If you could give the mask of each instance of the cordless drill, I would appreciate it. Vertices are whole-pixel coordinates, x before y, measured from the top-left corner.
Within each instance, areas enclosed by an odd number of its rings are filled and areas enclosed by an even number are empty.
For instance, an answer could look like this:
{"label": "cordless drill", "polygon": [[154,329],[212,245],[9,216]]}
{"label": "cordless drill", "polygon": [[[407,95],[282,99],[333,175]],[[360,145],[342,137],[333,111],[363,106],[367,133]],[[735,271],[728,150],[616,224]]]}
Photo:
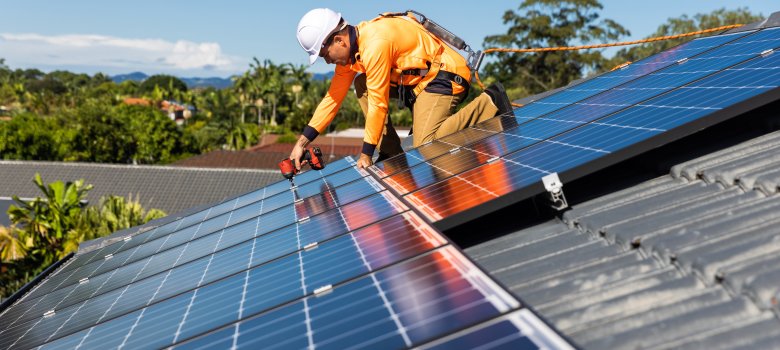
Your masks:
{"label": "cordless drill", "polygon": [[[324,169],[325,165],[323,160],[321,151],[319,147],[312,147],[305,149],[300,161],[302,165],[308,163],[312,169],[317,170]],[[294,176],[300,172],[295,166],[294,162],[290,159],[284,159],[279,163],[279,167],[283,176],[290,181],[291,187],[295,187],[293,180]]]}

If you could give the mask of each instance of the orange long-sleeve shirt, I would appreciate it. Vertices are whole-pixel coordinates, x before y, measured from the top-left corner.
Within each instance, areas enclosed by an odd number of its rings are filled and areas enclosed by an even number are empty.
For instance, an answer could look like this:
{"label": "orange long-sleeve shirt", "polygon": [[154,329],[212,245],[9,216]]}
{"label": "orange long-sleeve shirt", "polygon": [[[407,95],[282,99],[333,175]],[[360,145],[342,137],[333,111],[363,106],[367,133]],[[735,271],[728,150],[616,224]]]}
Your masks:
{"label": "orange long-sleeve shirt", "polygon": [[[417,69],[428,69],[428,64],[433,61],[442,47],[445,49],[441,55],[441,69],[458,74],[468,81],[470,72],[465,59],[454,50],[436,38],[415,21],[400,17],[379,17],[369,21],[360,23],[356,26],[358,47],[353,65],[337,65],[329,90],[319,105],[308,125],[316,131],[315,136],[326,128],[334,118],[357,73],[365,73],[367,78],[368,104],[364,137],[364,153],[371,155],[381,136],[388,113],[390,84],[414,85],[431,80],[436,77],[432,73],[425,76],[403,75],[403,81],[399,82],[402,70]],[[457,94],[465,90],[462,86],[453,83],[453,94]]]}

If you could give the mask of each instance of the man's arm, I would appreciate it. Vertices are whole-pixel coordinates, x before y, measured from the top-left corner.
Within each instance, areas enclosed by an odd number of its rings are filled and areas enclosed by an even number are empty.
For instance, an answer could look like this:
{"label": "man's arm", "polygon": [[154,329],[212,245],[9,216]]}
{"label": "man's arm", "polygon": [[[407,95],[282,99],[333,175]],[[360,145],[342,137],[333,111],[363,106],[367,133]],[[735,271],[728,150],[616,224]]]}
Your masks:
{"label": "man's arm", "polygon": [[388,109],[390,86],[390,74],[392,66],[392,44],[389,40],[380,39],[373,42],[364,51],[363,61],[366,69],[366,82],[368,97],[368,109],[366,117],[366,121],[363,146],[360,158],[358,162],[358,167],[366,167],[371,165],[371,159],[380,140],[388,115]]}
{"label": "man's arm", "polygon": [[296,168],[300,169],[300,159],[306,146],[318,136],[321,132],[325,130],[335,117],[346,95],[349,90],[356,73],[346,66],[336,66],[334,77],[327,93],[318,106],[308,125],[304,127],[302,134],[291,151],[290,158],[294,161]]}

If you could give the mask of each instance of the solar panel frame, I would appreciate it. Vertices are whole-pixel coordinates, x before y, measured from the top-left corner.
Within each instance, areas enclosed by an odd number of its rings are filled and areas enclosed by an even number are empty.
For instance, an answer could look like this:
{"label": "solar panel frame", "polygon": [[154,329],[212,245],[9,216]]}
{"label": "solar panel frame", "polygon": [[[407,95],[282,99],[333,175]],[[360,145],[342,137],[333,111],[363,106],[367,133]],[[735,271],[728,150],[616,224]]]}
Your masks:
{"label": "solar panel frame", "polygon": [[[581,94],[573,100],[556,108],[551,108],[532,114],[531,118],[535,119],[558,111],[574,103],[580,102],[606,91],[623,85],[674,65],[677,60],[661,57],[671,51],[686,51],[688,44],[692,46],[705,41],[722,39],[722,37],[729,37],[729,39],[712,46],[706,46],[683,58],[687,59],[704,54],[755,32],[756,31],[733,33],[696,39],[676,46],[670,49],[638,61],[622,69],[605,73],[574,85],[569,86],[515,110],[522,113],[548,101],[558,99],[574,90],[597,83],[599,79],[619,74],[626,70],[632,70],[636,67],[646,65],[655,65],[655,67],[624,80],[619,80],[620,82],[589,94]],[[506,121],[499,122],[494,118],[480,124],[431,142],[375,165],[368,169],[373,173],[385,178],[403,169],[395,169],[395,164],[402,162],[409,163],[413,165],[447,154],[451,147],[438,145],[437,143],[444,143],[451,145],[466,146],[472,144],[510,127]],[[418,159],[415,153],[429,153],[418,161],[406,159],[410,156]],[[667,59],[667,61],[656,62],[657,59]],[[516,120],[514,126],[522,123]],[[495,124],[504,125],[503,127],[499,127]]]}
{"label": "solar panel frame", "polygon": [[[665,133],[612,153],[576,168],[558,173],[559,177],[565,183],[589,174],[597,170],[683,137],[695,131],[718,123],[777,100],[777,91],[768,91],[716,112],[709,116],[701,118],[689,124],[676,128]],[[446,217],[438,217],[434,210],[428,210],[424,201],[417,200],[413,195],[407,194],[404,198],[414,206],[420,208],[427,218],[432,221],[437,228],[445,230],[482,216],[486,214],[513,204],[519,201],[546,192],[540,180],[541,176],[537,176],[539,181],[501,195],[494,199]],[[511,161],[511,154],[505,158],[500,158],[492,161],[493,164],[484,164],[479,167],[500,167],[502,162]],[[412,191],[412,193],[430,188],[447,181],[458,181],[451,177],[435,184]],[[720,72],[761,56],[755,55],[749,59],[740,61],[718,71]],[[644,100],[625,108],[598,118],[599,120],[646,101]],[[683,86],[689,85],[716,74],[716,72],[692,81]],[[391,186],[386,186],[399,195],[405,195]],[[380,181],[388,182],[386,177]]]}

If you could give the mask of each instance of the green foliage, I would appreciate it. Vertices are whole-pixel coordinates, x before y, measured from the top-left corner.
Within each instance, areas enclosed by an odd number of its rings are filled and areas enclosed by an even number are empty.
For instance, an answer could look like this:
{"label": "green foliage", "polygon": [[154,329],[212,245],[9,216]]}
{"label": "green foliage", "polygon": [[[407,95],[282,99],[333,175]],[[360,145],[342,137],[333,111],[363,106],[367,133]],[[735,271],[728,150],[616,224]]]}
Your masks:
{"label": "green foliage", "polygon": [[126,200],[124,197],[110,195],[100,199],[100,206],[87,208],[84,218],[87,222],[88,232],[91,236],[84,236],[85,240],[106,236],[114,232],[140,225],[152,220],[164,217],[167,214],[157,209],[152,209],[146,212],[137,198],[134,200],[131,194]]}
{"label": "green foliage", "polygon": [[0,122],[0,154],[6,159],[84,161],[92,162],[152,164],[173,162],[183,156],[197,151],[187,140],[182,129],[160,111],[153,107],[122,105],[114,106],[98,103],[94,100],[89,100],[72,109],[64,109],[51,116],[45,117],[30,113],[23,113],[6,122]]}
{"label": "green foliage", "polygon": [[4,159],[37,160],[57,160],[62,159],[62,151],[59,147],[60,143],[58,139],[60,127],[59,123],[55,120],[41,118],[36,115],[29,113],[23,113],[16,116],[9,121],[0,121],[0,155]]}
{"label": "green foliage", "polygon": [[29,250],[32,258],[38,260],[41,264],[48,265],[76,248],[78,240],[78,233],[77,229],[82,210],[82,201],[92,186],[84,184],[83,180],[65,183],[58,181],[45,185],[40,175],[36,174],[34,182],[44,195],[31,201],[24,201],[15,196],[13,197],[18,205],[12,205],[8,211],[12,224],[22,228],[19,236]]}
{"label": "green foliage", "polygon": [[[517,11],[508,10],[503,17],[503,22],[510,26],[506,34],[487,36],[484,43],[486,47],[518,48],[571,46],[579,44],[614,41],[630,32],[614,21],[609,19],[600,20],[598,11],[603,7],[598,0],[566,0],[562,1],[542,0],[524,0]],[[524,95],[537,93],[563,86],[580,77],[588,71],[600,70],[608,61],[599,51],[553,51],[549,52],[524,54],[510,53],[499,53],[495,62],[488,63],[485,67],[483,76],[488,76],[500,81],[511,90],[510,98],[516,98]]]}
{"label": "green foliage", "polygon": [[[762,20],[761,14],[756,14],[752,13],[746,8],[739,8],[735,10],[727,10],[723,8],[707,14],[700,13],[690,17],[686,15],[668,19],[667,22],[659,26],[657,30],[647,37],[666,36],[691,32],[734,24],[746,24]],[[611,62],[607,67],[621,64],[628,61],[636,61],[685,42],[691,40],[696,37],[688,37],[678,39],[653,42],[622,49],[616,53]],[[718,32],[707,34],[712,35]]]}
{"label": "green foliage", "polygon": [[258,139],[258,126],[254,124],[244,123],[236,125],[234,129],[229,132],[227,136],[227,145],[229,150],[243,150],[257,143]]}
{"label": "green foliage", "polygon": [[145,211],[137,199],[112,196],[101,198],[99,205],[95,207],[84,208],[86,194],[93,186],[84,184],[83,180],[64,183],[60,180],[45,185],[39,174],[35,175],[34,183],[41,191],[43,196],[26,202],[14,196],[17,205],[10,206],[8,213],[14,226],[0,228],[0,296],[7,296],[22,286],[48,266],[78,248],[79,242],[105,236],[115,231],[143,224],[151,220],[164,217],[165,213],[156,209]]}
{"label": "green foliage", "polygon": [[276,143],[281,143],[292,144],[296,143],[298,139],[297,135],[291,132],[289,132],[279,136],[276,141]]}
{"label": "green foliage", "polygon": [[189,145],[196,153],[204,153],[219,148],[219,146],[225,143],[227,133],[225,129],[206,121],[195,121],[187,124],[185,128],[185,135],[189,136]]}
{"label": "green foliage", "polygon": [[164,75],[153,75],[144,80],[139,86],[138,91],[142,94],[150,94],[155,91],[155,89],[164,91],[163,95],[161,99],[173,98],[174,91],[187,91],[187,86],[182,80],[176,77],[168,75]]}
{"label": "green foliage", "polygon": [[40,80],[34,80],[28,81],[25,87],[29,92],[34,93],[41,93],[62,94],[68,91],[64,83],[50,77],[45,78]]}

